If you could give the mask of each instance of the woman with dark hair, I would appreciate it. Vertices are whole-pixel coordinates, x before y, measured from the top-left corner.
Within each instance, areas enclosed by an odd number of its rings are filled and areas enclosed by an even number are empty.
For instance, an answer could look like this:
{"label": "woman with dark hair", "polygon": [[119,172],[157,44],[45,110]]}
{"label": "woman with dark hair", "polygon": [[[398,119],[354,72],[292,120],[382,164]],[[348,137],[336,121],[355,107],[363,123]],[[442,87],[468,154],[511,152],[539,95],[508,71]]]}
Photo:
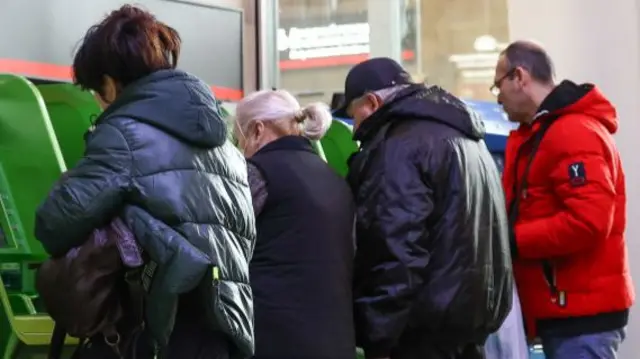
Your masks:
{"label": "woman with dark hair", "polygon": [[[103,226],[119,215],[125,219],[145,252],[157,267],[151,281],[146,302],[146,333],[155,351],[139,342],[138,358],[152,357],[156,354],[165,358],[244,358],[253,355],[253,330],[252,297],[248,279],[248,262],[253,250],[255,227],[245,162],[242,156],[226,138],[226,126],[208,86],[195,77],[176,69],[181,43],[178,33],[147,12],[132,6],[123,6],[89,29],[76,54],[73,65],[76,84],[94,92],[104,111],[86,137],[85,156],[53,189],[37,211],[35,235],[52,256],[61,256],[84,241],[93,229]],[[91,338],[90,344],[81,350],[81,357],[94,359],[117,357],[102,338]]]}

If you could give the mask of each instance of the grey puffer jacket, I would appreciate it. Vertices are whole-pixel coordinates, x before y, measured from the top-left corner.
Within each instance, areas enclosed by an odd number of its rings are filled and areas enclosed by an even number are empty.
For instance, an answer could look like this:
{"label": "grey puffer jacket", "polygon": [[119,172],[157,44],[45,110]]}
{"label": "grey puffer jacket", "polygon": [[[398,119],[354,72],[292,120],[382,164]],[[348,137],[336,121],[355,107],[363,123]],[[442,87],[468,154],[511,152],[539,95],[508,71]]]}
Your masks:
{"label": "grey puffer jacket", "polygon": [[243,357],[250,357],[253,353],[253,307],[248,275],[248,263],[252,254],[256,235],[251,196],[247,181],[246,164],[242,156],[226,138],[226,128],[209,88],[197,78],[177,70],[164,70],[152,74],[129,85],[98,119],[94,130],[87,134],[85,156],[52,190],[37,211],[35,234],[52,256],[62,256],[70,249],[83,243],[93,229],[107,224],[114,216],[123,215],[143,248],[157,265],[150,288],[147,306],[147,325],[157,345],[167,345],[172,330],[180,295],[204,287],[202,315],[207,318],[211,327],[227,334]]}

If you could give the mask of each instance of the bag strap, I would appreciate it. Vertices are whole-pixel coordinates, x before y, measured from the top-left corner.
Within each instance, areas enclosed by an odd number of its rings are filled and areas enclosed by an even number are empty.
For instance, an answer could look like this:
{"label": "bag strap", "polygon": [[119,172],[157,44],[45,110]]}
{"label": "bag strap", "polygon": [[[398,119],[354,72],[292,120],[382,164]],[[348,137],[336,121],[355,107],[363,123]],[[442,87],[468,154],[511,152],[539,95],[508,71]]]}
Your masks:
{"label": "bag strap", "polygon": [[127,287],[129,295],[129,307],[131,311],[131,316],[135,326],[131,332],[129,338],[124,342],[125,346],[122,351],[124,354],[123,358],[129,358],[136,359],[138,348],[138,340],[145,329],[144,306],[144,300],[145,292],[143,284],[143,267],[127,270],[124,277]]}
{"label": "bag strap", "polygon": [[120,359],[129,358],[136,359],[138,340],[145,328],[144,313],[144,297],[145,293],[142,281],[143,267],[137,268],[127,268],[124,274],[124,281],[127,287],[128,295],[128,304],[127,309],[130,310],[130,320],[133,324],[133,327],[125,331],[126,336],[123,336],[116,326],[117,322],[105,328],[100,332],[107,346],[111,348],[116,356]]}
{"label": "bag strap", "polygon": [[[534,158],[538,151],[541,142],[544,136],[553,123],[557,120],[557,116],[543,121],[539,129],[534,135],[532,139],[532,144],[531,151],[528,157],[525,169],[522,175],[520,185],[516,182],[513,189],[515,193],[510,206],[509,217],[509,222],[510,228],[513,228],[519,216],[519,207],[522,197],[528,188],[528,177]],[[515,165],[517,171],[517,162]],[[515,156],[519,158],[519,154]]]}
{"label": "bag strap", "polygon": [[125,281],[127,285],[130,297],[130,303],[133,319],[137,326],[142,330],[144,329],[144,302],[145,292],[143,284],[143,268],[138,268],[136,269],[128,270],[125,274]]}
{"label": "bag strap", "polygon": [[58,323],[54,323],[54,327],[52,335],[49,349],[48,354],[48,359],[60,359],[61,357],[65,339],[67,334],[65,329]]}
{"label": "bag strap", "polygon": [[[53,330],[47,357],[49,359],[61,359],[65,341],[67,335],[67,331],[58,323],[54,323],[54,328]],[[84,345],[86,341],[85,339],[81,338],[76,348],[76,349],[72,355],[71,359],[80,359],[80,352]]]}

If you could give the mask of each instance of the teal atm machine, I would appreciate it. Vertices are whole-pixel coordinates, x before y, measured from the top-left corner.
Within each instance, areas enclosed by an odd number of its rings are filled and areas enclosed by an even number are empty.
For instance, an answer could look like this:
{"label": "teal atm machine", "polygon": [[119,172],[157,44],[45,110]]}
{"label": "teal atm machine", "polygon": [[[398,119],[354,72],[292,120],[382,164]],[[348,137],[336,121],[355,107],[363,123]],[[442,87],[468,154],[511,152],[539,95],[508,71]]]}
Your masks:
{"label": "teal atm machine", "polygon": [[[504,157],[507,137],[510,131],[516,128],[516,124],[509,122],[500,105],[494,102],[469,100],[464,101],[474,110],[481,115],[485,125],[486,131],[485,141],[497,165],[498,169],[502,172],[504,167]],[[545,359],[541,345],[534,345],[530,347],[530,359]],[[342,102],[341,94],[334,94],[332,101],[332,108],[338,107],[335,105]],[[351,119],[347,119],[337,118],[350,125],[354,124]]]}

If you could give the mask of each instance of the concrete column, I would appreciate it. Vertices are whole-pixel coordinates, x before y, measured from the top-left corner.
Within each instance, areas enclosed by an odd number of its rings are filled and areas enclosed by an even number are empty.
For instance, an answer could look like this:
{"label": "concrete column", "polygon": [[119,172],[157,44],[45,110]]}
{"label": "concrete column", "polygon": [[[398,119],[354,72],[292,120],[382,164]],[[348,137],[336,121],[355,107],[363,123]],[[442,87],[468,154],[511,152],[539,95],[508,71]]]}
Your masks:
{"label": "concrete column", "polygon": [[278,66],[279,62],[279,56],[277,44],[278,14],[278,1],[268,0],[257,0],[258,25],[258,60],[259,68],[258,89],[263,89],[278,88],[280,75]]}
{"label": "concrete column", "polygon": [[402,15],[404,7],[404,0],[367,0],[368,21],[370,29],[369,39],[370,47],[370,57],[388,57],[402,63],[401,55],[402,51],[401,40],[402,42]]}
{"label": "concrete column", "polygon": [[[540,0],[536,1],[518,0],[508,0],[511,39],[534,39],[539,41],[549,52],[555,62],[558,79],[568,78],[578,82],[592,82],[599,86],[617,107],[620,123],[616,139],[624,164],[626,175],[628,205],[627,210],[627,228],[626,235],[631,269],[636,289],[640,294],[640,185],[640,143],[637,139],[640,135],[640,50],[640,38],[638,0],[601,1],[597,0]],[[632,314],[627,338],[621,349],[620,359],[636,359],[640,350],[640,316]]]}

